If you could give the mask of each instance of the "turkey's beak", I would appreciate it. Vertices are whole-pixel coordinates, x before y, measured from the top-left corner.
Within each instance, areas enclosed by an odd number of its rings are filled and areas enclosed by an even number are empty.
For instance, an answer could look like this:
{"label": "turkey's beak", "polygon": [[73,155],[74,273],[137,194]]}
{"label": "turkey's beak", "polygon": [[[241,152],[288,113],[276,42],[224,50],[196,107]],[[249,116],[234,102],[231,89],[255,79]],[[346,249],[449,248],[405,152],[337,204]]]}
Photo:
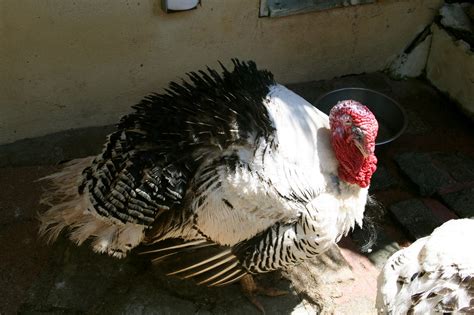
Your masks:
{"label": "turkey's beak", "polygon": [[356,139],[355,141],[354,139],[354,143],[357,148],[361,153],[364,157],[365,158],[369,156],[370,154],[371,153],[367,151],[363,143],[361,143],[361,141]]}

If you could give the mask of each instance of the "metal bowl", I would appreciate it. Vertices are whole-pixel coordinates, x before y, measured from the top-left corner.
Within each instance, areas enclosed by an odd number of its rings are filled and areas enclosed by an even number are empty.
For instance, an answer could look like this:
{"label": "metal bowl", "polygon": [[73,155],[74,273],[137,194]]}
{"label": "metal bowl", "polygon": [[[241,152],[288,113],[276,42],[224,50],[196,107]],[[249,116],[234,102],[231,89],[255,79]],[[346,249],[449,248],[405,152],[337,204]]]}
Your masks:
{"label": "metal bowl", "polygon": [[379,124],[379,129],[376,141],[376,145],[381,145],[391,142],[400,136],[404,131],[407,125],[407,121],[405,112],[401,106],[393,99],[379,92],[373,90],[362,88],[344,88],[342,89],[334,90],[320,97],[314,104],[318,109],[327,114],[329,114],[332,107],[340,101],[347,100],[355,100],[367,106],[375,116]]}

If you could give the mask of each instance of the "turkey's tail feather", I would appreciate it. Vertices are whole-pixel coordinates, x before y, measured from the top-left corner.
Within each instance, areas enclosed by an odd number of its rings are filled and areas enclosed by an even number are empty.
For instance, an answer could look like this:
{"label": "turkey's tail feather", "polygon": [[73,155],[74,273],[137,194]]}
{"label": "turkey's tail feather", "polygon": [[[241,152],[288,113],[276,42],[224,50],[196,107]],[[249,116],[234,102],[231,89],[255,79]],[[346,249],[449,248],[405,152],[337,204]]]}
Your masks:
{"label": "turkey's tail feather", "polygon": [[242,266],[230,247],[222,246],[204,239],[191,241],[186,241],[179,239],[170,239],[145,246],[139,254],[144,255],[156,264],[160,264],[160,269],[164,271],[167,275],[172,275],[182,279],[192,279],[196,281],[198,285],[215,286],[223,286],[235,282],[244,276],[247,272]]}
{"label": "turkey's tail feather", "polygon": [[97,214],[91,202],[87,191],[80,193],[78,189],[82,179],[82,171],[93,162],[94,157],[88,157],[67,162],[62,170],[54,174],[38,179],[48,183],[48,187],[42,196],[40,203],[51,206],[46,212],[39,215],[40,225],[39,234],[47,239],[48,244],[54,242],[64,230],[68,230],[70,239],[79,246],[88,239],[92,239],[92,246],[95,252],[105,253],[118,258],[125,257],[128,252],[142,241],[144,237],[144,226],[131,223],[123,223],[113,219],[105,218]]}
{"label": "turkey's tail feather", "polygon": [[[76,225],[80,222],[78,228],[85,225],[90,221],[88,209],[91,206],[86,194],[80,195],[78,189],[81,179],[82,171],[93,161],[93,156],[81,159],[73,160],[66,163],[61,171],[39,179],[38,181],[46,181],[48,185],[40,200],[40,203],[51,207],[45,213],[39,214],[40,224],[39,232],[41,236],[45,237],[49,243],[54,242],[63,230],[69,227]],[[74,241],[79,245],[83,243],[87,237],[83,238],[82,233],[75,233]]]}

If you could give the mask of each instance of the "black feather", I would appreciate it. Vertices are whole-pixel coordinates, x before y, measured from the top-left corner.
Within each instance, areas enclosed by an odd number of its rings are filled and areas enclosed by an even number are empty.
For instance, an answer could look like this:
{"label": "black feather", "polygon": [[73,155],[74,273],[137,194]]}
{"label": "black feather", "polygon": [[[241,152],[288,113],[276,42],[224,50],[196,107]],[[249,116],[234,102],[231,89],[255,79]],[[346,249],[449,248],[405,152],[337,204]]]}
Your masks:
{"label": "black feather", "polygon": [[[272,137],[273,127],[263,102],[274,82],[272,74],[266,71],[258,70],[254,62],[243,62],[233,59],[234,68],[232,72],[223,67],[222,75],[209,68],[205,71],[192,72],[188,74],[189,80],[178,84],[174,82],[170,83],[166,94],[150,94],[132,108],[136,111],[123,117],[117,126],[117,130],[110,135],[103,151],[83,173],[83,181],[79,187],[79,192],[89,191],[91,202],[100,215],[113,217],[123,222],[132,222],[150,227],[162,213],[177,210],[177,214],[163,216],[162,220],[174,220],[169,226],[179,223],[185,209],[185,196],[190,187],[193,176],[202,162],[206,160],[205,154],[198,159],[198,153],[224,149],[231,145],[246,142],[251,136],[264,137],[269,141]],[[226,162],[231,167],[235,167],[236,160],[231,155]]]}

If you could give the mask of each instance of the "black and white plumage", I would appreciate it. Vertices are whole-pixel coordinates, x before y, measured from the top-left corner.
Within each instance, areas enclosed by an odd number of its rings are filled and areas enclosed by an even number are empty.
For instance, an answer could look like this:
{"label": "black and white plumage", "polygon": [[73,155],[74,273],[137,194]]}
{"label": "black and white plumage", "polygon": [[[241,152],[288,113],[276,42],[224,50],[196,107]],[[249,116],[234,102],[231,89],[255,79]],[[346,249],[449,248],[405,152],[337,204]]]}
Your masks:
{"label": "black and white plumage", "polygon": [[449,220],[438,228],[429,236],[419,239],[410,246],[399,251],[390,257],[383,269],[379,279],[379,287],[377,299],[377,308],[380,314],[474,314],[474,252],[471,247],[470,242],[474,240],[474,220],[470,219]]}
{"label": "black and white plumage", "polygon": [[[132,249],[141,244],[148,244],[142,251],[156,262],[184,256],[184,264],[169,273],[185,278],[195,278],[200,284],[223,285],[235,281],[249,273],[260,273],[287,267],[323,252],[362,220],[368,191],[367,182],[375,169],[374,144],[377,128],[368,128],[366,134],[363,124],[376,123],[371,113],[356,103],[338,106],[364,116],[359,120],[344,112],[342,125],[331,130],[329,118],[302,98],[274,81],[271,73],[257,69],[253,62],[244,63],[234,60],[234,71],[223,70],[222,76],[212,69],[188,74],[190,82],[171,83],[166,94],[153,94],[134,106],[135,112],[123,117],[114,133],[110,135],[102,153],[96,157],[73,161],[60,172],[47,177],[52,186],[42,201],[52,206],[41,218],[41,232],[53,240],[64,230],[68,231],[70,239],[79,244],[90,238],[94,250],[122,258]],[[331,144],[332,134],[341,137],[341,145],[360,155],[341,167]],[[353,168],[365,169],[359,173],[365,184],[349,183],[339,177],[340,167],[347,173]]]}

